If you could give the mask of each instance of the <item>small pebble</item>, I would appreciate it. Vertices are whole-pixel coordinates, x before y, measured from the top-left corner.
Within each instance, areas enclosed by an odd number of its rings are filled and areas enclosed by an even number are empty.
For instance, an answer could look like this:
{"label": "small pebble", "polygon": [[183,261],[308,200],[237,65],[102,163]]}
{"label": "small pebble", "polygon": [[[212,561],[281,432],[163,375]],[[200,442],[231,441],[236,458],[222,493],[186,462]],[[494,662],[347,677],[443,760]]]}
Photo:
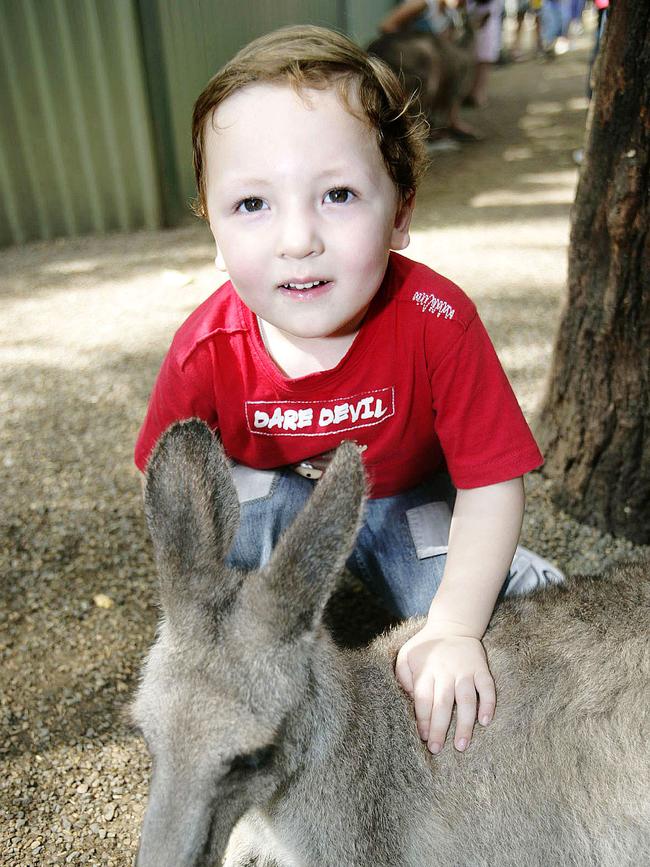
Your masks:
{"label": "small pebble", "polygon": [[109,609],[113,607],[114,603],[110,597],[105,594],[96,594],[93,598],[94,602],[97,607],[105,609]]}

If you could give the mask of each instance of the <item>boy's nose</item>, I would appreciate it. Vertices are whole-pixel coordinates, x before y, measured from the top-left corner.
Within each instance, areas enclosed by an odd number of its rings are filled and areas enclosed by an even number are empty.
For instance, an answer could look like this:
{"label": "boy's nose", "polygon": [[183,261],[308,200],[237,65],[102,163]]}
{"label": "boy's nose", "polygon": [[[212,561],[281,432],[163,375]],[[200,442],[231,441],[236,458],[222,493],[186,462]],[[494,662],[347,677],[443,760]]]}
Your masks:
{"label": "boy's nose", "polygon": [[278,256],[286,258],[301,259],[311,255],[316,255],[322,253],[324,249],[323,240],[314,216],[303,209],[294,209],[286,214],[281,222],[278,240]]}

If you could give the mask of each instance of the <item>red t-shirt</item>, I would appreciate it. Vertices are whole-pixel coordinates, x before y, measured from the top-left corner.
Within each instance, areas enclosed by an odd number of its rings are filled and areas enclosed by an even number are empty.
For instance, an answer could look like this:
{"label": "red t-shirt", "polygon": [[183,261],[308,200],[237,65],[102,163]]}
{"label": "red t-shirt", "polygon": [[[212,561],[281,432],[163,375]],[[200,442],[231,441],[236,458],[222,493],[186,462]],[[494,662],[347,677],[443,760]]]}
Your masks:
{"label": "red t-shirt", "polygon": [[268,355],[255,317],[239,298],[228,281],[195,310],[177,332],[157,378],[135,452],[136,465],[143,471],[153,446],[164,430],[174,421],[197,416],[219,432],[227,454],[237,462],[260,469],[286,466],[326,452],[348,439],[367,447],[363,455],[373,497],[389,496],[415,486],[445,463],[455,486],[462,489],[488,485],[515,478],[541,465],[543,460],[473,303],[455,284],[425,266],[391,252],[387,273],[348,352],[334,368],[293,379],[284,376]]}

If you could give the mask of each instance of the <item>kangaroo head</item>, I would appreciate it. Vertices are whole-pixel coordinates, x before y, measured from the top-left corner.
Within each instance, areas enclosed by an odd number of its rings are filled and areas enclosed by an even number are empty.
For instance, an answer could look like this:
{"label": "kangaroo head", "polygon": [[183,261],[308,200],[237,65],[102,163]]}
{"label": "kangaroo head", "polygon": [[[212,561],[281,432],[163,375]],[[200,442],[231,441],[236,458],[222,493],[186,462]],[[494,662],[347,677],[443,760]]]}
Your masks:
{"label": "kangaroo head", "polygon": [[145,509],[159,575],[162,616],[157,637],[147,659],[131,715],[145,738],[152,760],[152,779],[138,857],[138,867],[178,867],[219,863],[233,825],[250,806],[264,804],[292,771],[293,758],[282,736],[308,693],[323,609],[352,547],[361,518],[365,486],[362,464],[355,445],[343,443],[305,508],[279,542],[268,565],[251,574],[227,567],[224,562],[238,525],[238,502],[222,446],[204,423],[194,420],[173,425],[162,437],[148,465],[145,492]]}

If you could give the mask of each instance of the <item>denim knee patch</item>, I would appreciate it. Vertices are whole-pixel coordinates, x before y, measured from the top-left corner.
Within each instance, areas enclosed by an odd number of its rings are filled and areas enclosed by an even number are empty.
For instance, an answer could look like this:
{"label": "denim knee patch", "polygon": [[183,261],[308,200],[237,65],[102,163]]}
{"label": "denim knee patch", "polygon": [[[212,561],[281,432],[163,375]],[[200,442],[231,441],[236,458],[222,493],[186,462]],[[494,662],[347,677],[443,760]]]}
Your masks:
{"label": "denim knee patch", "polygon": [[445,554],[448,550],[448,542],[451,519],[451,510],[446,502],[432,502],[406,510],[406,517],[417,556],[420,560]]}
{"label": "denim knee patch", "polygon": [[235,463],[231,468],[231,474],[237,493],[240,504],[271,496],[279,475],[277,470],[259,470]]}

